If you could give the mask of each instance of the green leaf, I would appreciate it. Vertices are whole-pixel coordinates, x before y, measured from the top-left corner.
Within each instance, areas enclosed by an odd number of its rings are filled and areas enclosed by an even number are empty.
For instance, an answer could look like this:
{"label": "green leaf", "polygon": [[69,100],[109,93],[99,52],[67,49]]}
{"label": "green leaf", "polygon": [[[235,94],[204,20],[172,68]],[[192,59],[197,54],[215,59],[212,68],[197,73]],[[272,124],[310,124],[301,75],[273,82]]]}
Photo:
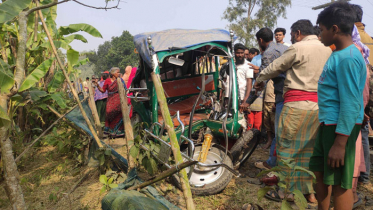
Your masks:
{"label": "green leaf", "polygon": [[48,93],[44,91],[39,90],[35,88],[36,89],[30,89],[26,92],[21,95],[24,97],[25,97],[29,94],[30,94],[32,101],[37,101],[44,97],[48,96]]}
{"label": "green leaf", "polygon": [[286,187],[286,185],[282,182],[278,182],[277,184],[280,188],[285,189]]}
{"label": "green leaf", "polygon": [[88,42],[86,38],[83,36],[79,34],[75,34],[68,36],[64,37],[64,39],[66,42],[66,43],[70,44],[71,42],[75,40],[79,40],[83,42],[83,43],[87,43]]}
{"label": "green leaf", "polygon": [[105,162],[105,157],[103,154],[99,156],[99,160],[100,166],[103,166]]}
{"label": "green leaf", "polygon": [[132,146],[130,150],[130,154],[133,158],[137,158],[137,156],[139,152],[139,148],[135,146]]}
{"label": "green leaf", "polygon": [[9,93],[11,88],[13,87],[14,83],[14,77],[11,73],[10,75],[10,66],[7,64],[1,59],[0,60],[0,93]]}
{"label": "green leaf", "polygon": [[102,37],[102,36],[98,30],[92,26],[88,24],[81,23],[79,24],[71,24],[68,26],[63,26],[59,28],[59,34],[62,35],[66,35],[74,33],[79,31],[83,31],[95,37],[103,38]]}
{"label": "green leaf", "polygon": [[264,170],[260,172],[260,173],[256,175],[256,177],[260,177],[261,176],[269,173],[270,172],[275,172],[282,171],[281,167],[277,166],[275,167],[274,167],[268,170]]}
{"label": "green leaf", "polygon": [[100,175],[99,179],[100,183],[104,184],[105,186],[107,183],[107,177],[104,175]]}
{"label": "green leaf", "polygon": [[19,92],[21,92],[30,88],[31,87],[43,77],[45,76],[45,75],[48,71],[53,61],[53,59],[48,59],[42,63],[32,71],[32,73],[28,75],[22,84],[19,90]]}
{"label": "green leaf", "polygon": [[263,197],[264,197],[267,192],[274,189],[273,187],[264,187],[259,189],[257,195],[259,203]]}
{"label": "green leaf", "polygon": [[109,184],[109,186],[111,189],[119,187],[118,186],[118,184]]}
{"label": "green leaf", "polygon": [[[63,40],[54,40],[53,42],[55,46],[57,49],[62,48],[66,50],[70,49],[71,48],[70,45]],[[44,48],[51,49],[51,46],[49,42],[46,42],[42,44],[31,49],[31,51],[36,51],[41,49],[39,48]]]}
{"label": "green leaf", "polygon": [[106,191],[106,186],[103,186],[100,191],[100,195]]}
{"label": "green leaf", "polygon": [[105,155],[109,156],[110,154],[111,156],[111,149],[106,149],[105,151]]}
{"label": "green leaf", "polygon": [[294,196],[294,201],[298,207],[302,210],[303,210],[308,206],[307,199],[306,199],[301,191],[297,189],[296,188],[293,192]]}
{"label": "green leaf", "polygon": [[293,210],[293,209],[290,204],[290,203],[285,200],[287,199],[285,199],[282,201],[281,210]]}
{"label": "green leaf", "polygon": [[112,178],[111,177],[108,181],[109,186],[111,184],[113,184],[111,183],[115,180]]}
{"label": "green leaf", "polygon": [[0,6],[0,24],[11,20],[17,16],[18,16],[21,11],[29,6],[31,2],[31,0],[10,0],[3,2]]}
{"label": "green leaf", "polygon": [[295,166],[294,169],[295,171],[299,171],[307,173],[313,177],[315,180],[316,178],[315,174],[311,171],[299,166]]}
{"label": "green leaf", "polygon": [[62,109],[66,109],[67,107],[66,103],[65,102],[65,98],[64,100],[63,96],[61,92],[57,92],[53,94],[52,93],[51,97]]}
{"label": "green leaf", "polygon": [[57,71],[57,72],[53,77],[49,84],[48,85],[48,92],[52,93],[56,92],[59,87],[60,89],[61,83],[62,85],[65,79],[64,75],[62,71]]}
{"label": "green leaf", "polygon": [[79,57],[79,52],[72,49],[68,49],[70,50],[67,50],[67,58],[69,65],[73,66],[78,63]]}
{"label": "green leaf", "polygon": [[0,106],[0,127],[6,127],[6,128],[10,127],[11,123],[11,121],[6,111],[7,110],[2,109],[4,108]]}

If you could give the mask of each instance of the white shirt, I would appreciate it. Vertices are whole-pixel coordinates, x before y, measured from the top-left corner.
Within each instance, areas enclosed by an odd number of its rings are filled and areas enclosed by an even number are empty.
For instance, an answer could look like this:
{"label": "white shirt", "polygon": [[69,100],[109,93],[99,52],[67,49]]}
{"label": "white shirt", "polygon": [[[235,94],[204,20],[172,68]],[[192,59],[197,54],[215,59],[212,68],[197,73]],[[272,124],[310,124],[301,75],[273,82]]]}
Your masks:
{"label": "white shirt", "polygon": [[292,46],[291,45],[291,44],[285,42],[282,44],[288,47]]}
{"label": "white shirt", "polygon": [[249,62],[245,59],[243,64],[235,66],[237,67],[237,80],[239,89],[240,99],[241,100],[243,100],[245,96],[247,84],[247,79],[250,78],[252,79],[254,75],[254,72],[252,67],[247,64],[251,63]]}

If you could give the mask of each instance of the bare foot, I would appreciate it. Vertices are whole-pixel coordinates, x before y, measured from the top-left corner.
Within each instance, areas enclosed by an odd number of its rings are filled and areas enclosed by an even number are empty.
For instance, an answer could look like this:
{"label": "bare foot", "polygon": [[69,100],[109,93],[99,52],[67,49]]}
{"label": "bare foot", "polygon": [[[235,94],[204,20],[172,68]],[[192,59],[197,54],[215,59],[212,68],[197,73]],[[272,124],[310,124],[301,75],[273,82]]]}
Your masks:
{"label": "bare foot", "polygon": [[309,203],[316,203],[317,201],[316,196],[315,198],[315,194],[312,193],[312,194],[305,195],[305,196]]}

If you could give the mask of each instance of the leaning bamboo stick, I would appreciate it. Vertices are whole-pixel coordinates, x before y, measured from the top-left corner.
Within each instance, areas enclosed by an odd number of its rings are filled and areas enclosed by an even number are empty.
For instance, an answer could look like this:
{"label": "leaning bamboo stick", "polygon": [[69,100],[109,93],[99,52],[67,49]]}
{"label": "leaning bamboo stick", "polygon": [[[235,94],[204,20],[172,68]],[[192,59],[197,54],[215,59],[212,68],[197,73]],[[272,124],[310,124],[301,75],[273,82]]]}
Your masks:
{"label": "leaning bamboo stick", "polygon": [[185,168],[195,164],[199,162],[197,161],[186,161],[188,162],[184,162],[177,166],[175,166],[165,171],[149,180],[142,183],[138,185],[128,188],[127,190],[136,190],[141,189],[147,186],[164,179],[168,177]]}
{"label": "leaning bamboo stick", "polygon": [[130,111],[128,107],[127,98],[126,92],[122,83],[121,78],[117,78],[118,92],[119,92],[121,108],[122,111],[123,121],[125,132],[125,146],[127,147],[127,151],[128,169],[129,167],[128,172],[129,171],[136,166],[135,165],[133,158],[130,154],[130,147],[128,146],[128,142],[135,139],[134,138],[133,130],[129,115]]}
{"label": "leaning bamboo stick", "polygon": [[[151,75],[152,79],[156,92],[158,101],[162,114],[164,121],[166,130],[167,129],[170,140],[171,145],[171,149],[173,153],[175,160],[176,164],[180,164],[184,161],[181,154],[179,145],[174,128],[173,122],[168,108],[167,102],[161,82],[159,76],[152,72]],[[185,168],[179,172],[179,174],[181,185],[186,202],[187,210],[196,209],[194,205],[191,191],[187,174]]]}
{"label": "leaning bamboo stick", "polygon": [[103,133],[100,120],[98,114],[96,105],[94,99],[94,89],[92,87],[92,83],[90,82],[88,82],[89,95],[88,102],[89,106],[91,110],[95,125],[97,132],[99,138],[102,139],[103,135]]}
{"label": "leaning bamboo stick", "polygon": [[84,135],[86,135],[88,134],[79,127],[72,123],[64,117],[67,115],[62,115],[54,109],[48,105],[47,104],[47,108],[52,112],[58,117],[61,118],[59,117],[63,117],[64,121],[71,127],[78,131],[80,133]]}
{"label": "leaning bamboo stick", "polygon": [[[94,139],[99,147],[103,147],[103,146],[99,138],[90,121],[88,117],[83,108],[76,91],[69,81],[69,77],[66,71],[58,54],[55,46],[52,39],[46,24],[42,13],[41,10],[37,10],[44,29],[48,38],[49,41],[52,48],[52,50],[63,73],[73,95],[78,104],[80,110],[84,119],[87,123],[88,127],[92,134]],[[38,7],[39,5],[38,1],[34,1]]]}

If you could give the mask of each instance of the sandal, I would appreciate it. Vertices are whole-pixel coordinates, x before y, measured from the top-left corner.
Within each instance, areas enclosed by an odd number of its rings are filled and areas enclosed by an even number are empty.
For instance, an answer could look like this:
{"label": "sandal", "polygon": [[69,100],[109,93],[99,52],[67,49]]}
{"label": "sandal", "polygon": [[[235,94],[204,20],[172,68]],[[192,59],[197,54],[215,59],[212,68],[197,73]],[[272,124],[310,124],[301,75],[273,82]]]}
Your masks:
{"label": "sandal", "polygon": [[357,201],[353,204],[353,208],[351,209],[354,209],[362,205],[363,204],[363,200],[359,197],[358,201]]}
{"label": "sandal", "polygon": [[264,162],[260,161],[258,161],[254,163],[255,167],[261,169],[268,170],[271,168],[266,167],[264,164]]}
{"label": "sandal", "polygon": [[282,200],[277,191],[276,190],[272,190],[268,192],[265,194],[265,197],[270,200],[272,200],[276,202],[282,202]]}

